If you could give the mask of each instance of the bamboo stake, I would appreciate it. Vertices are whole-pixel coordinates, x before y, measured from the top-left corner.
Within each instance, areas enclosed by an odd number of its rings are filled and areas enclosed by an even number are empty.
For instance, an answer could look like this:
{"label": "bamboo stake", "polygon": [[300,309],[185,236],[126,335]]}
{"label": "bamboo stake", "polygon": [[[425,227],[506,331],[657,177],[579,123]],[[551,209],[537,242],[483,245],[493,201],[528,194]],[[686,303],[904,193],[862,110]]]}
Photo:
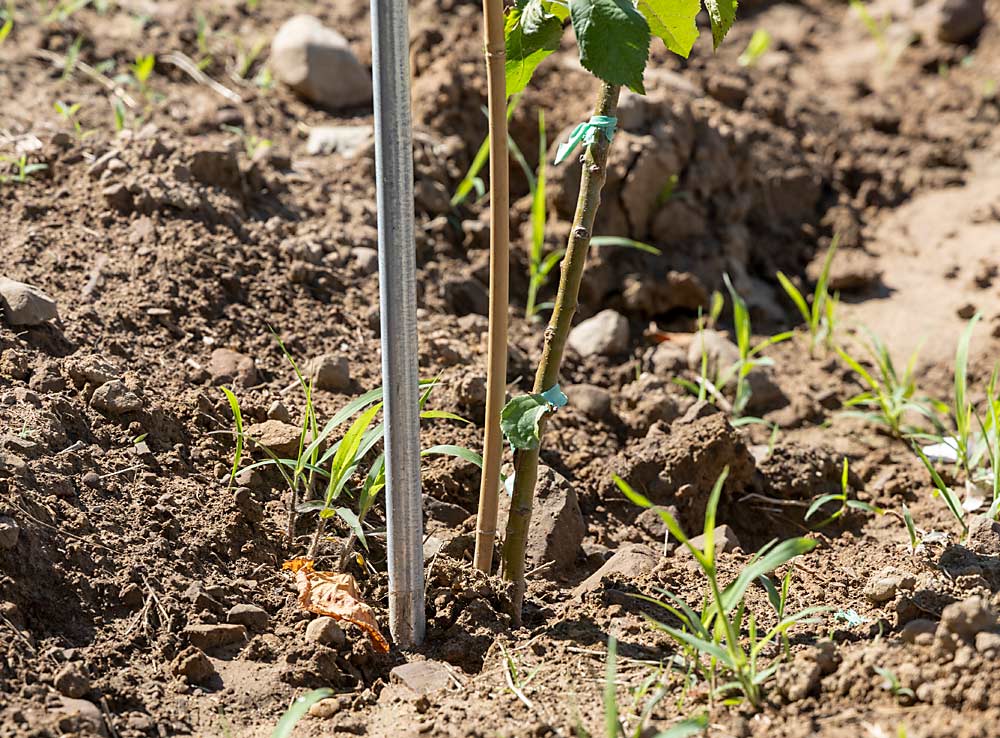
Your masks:
{"label": "bamboo stake", "polygon": [[[611,143],[602,135],[584,151],[580,191],[572,228],[562,265],[559,285],[549,325],[545,332],[542,357],[536,373],[533,392],[542,393],[558,383],[562,356],[577,306],[580,286],[585,267],[596,214],[600,204],[601,193],[606,177],[606,166]],[[519,617],[525,589],[525,549],[530,522],[540,449],[540,444],[533,449],[518,452],[515,461],[515,481],[502,557],[504,578],[514,584],[513,601],[515,617]],[[615,116],[620,90],[619,86],[602,83],[594,116]],[[539,435],[544,429],[544,416],[539,425]]]}
{"label": "bamboo stake", "polygon": [[509,288],[509,192],[506,105],[504,21],[502,0],[483,0],[485,51],[487,68],[490,156],[490,265],[487,393],[483,469],[479,501],[474,562],[475,568],[488,574],[491,570],[497,523],[500,470],[503,442],[499,418],[505,401]]}

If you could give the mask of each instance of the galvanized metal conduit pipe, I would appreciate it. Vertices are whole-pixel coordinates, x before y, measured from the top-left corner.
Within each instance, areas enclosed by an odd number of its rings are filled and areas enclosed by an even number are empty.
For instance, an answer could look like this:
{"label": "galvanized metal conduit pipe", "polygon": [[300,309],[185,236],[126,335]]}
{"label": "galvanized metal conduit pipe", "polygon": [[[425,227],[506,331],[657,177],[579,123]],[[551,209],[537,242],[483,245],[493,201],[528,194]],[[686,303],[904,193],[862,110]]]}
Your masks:
{"label": "galvanized metal conduit pipe", "polygon": [[407,0],[371,0],[374,94],[382,364],[384,399],[390,631],[397,645],[405,647],[421,644],[425,633],[419,431],[419,407],[412,144],[410,101]]}

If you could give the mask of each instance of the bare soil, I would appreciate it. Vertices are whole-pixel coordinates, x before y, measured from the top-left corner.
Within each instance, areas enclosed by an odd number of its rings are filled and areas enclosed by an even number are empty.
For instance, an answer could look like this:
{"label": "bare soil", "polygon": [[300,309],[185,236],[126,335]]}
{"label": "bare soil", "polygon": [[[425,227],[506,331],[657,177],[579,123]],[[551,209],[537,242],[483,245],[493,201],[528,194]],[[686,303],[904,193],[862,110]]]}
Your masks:
{"label": "bare soil", "polygon": [[[325,717],[304,718],[296,735],[459,736],[601,734],[606,639],[620,640],[619,704],[633,727],[644,698],[635,692],[657,668],[666,691],[649,722],[662,730],[676,717],[709,711],[712,736],[995,736],[1000,713],[995,626],[981,610],[1000,606],[1000,533],[981,520],[966,542],[907,444],[841,412],[860,387],[834,352],[810,353],[805,335],[772,347],[771,391],[757,393],[753,411],[779,427],[740,426],[675,385],[700,308],[727,271],[751,306],[755,332],[765,336],[798,323],[774,276],[779,269],[810,286],[835,232],[842,239],[833,275],[841,297],[838,339],[854,346],[857,326],[869,325],[902,361],[921,343],[920,391],[945,399],[950,391],[952,355],[970,307],[985,314],[974,335],[970,372],[978,401],[998,351],[1000,211],[999,3],[988,2],[986,28],[966,46],[919,39],[891,55],[841,3],[746,0],[738,24],[717,56],[704,36],[687,62],[656,50],[647,75],[648,97],[625,95],[598,230],[651,242],[662,256],[603,247],[592,252],[579,319],[611,307],[630,319],[628,350],[617,356],[567,357],[563,384],[602,387],[611,403],[573,402],[549,423],[542,459],[572,487],[584,524],[583,546],[567,566],[543,568],[531,578],[522,626],[513,627],[503,583],[470,570],[478,472],[459,460],[427,459],[423,474],[428,531],[443,548],[428,564],[428,639],[418,651],[378,654],[353,625],[332,645],[306,640],[309,621],[281,564],[306,550],[313,520],[301,517],[291,545],[282,536],[287,493],[279,479],[258,471],[230,486],[233,420],[210,357],[225,347],[252,359],[254,371],[236,385],[247,422],[262,422],[277,399],[297,418],[304,402],[272,331],[299,361],[330,353],[349,360],[350,383],[315,395],[323,418],[380,383],[377,283],[365,250],[377,245],[372,142],[351,155],[307,153],[310,126],[372,124],[371,110],[319,111],[281,86],[255,85],[266,51],[243,80],[232,74],[238,56],[296,12],[312,12],[347,37],[365,65],[372,61],[365,3],[229,2],[115,2],[49,22],[27,8],[0,50],[0,155],[47,165],[24,182],[0,184],[0,276],[33,284],[58,301],[59,320],[36,328],[0,326],[0,516],[12,545],[0,547],[0,736],[266,736],[294,696],[325,685],[339,693]],[[478,2],[416,0],[411,21],[422,374],[442,378],[430,404],[473,421],[426,423],[421,441],[479,447],[483,421],[487,244],[485,203],[448,204],[486,131]],[[727,464],[731,472],[719,516],[739,540],[721,559],[729,576],[768,540],[810,534],[820,546],[794,563],[789,611],[824,604],[830,612],[796,630],[761,711],[723,705],[672,667],[676,646],[645,617],[666,615],[633,596],[666,589],[697,605],[705,584],[689,557],[663,552],[662,537],[610,481],[615,472],[697,529],[711,483]],[[586,116],[596,85],[567,48],[546,62],[512,118],[512,134],[533,166],[538,157],[537,110],[544,108],[550,140]],[[543,324],[522,320],[527,283],[527,183],[514,165],[511,392],[528,388]],[[79,37],[79,60],[113,78],[143,52],[158,56],[147,97],[133,87],[126,131],[115,133],[108,90],[79,67],[65,75],[59,64]],[[816,532],[802,518],[815,495],[838,491],[842,459],[850,460],[852,495],[888,512],[852,515]],[[549,246],[563,243],[575,197],[575,163],[549,169]],[[369,555],[350,566],[384,627],[387,596],[384,544],[375,533]],[[255,605],[267,613],[232,643],[198,648],[189,626],[223,624],[236,605]],[[448,664],[450,685],[420,697],[389,676],[393,666],[422,658]],[[96,388],[119,378],[139,407],[118,412],[93,401]],[[170,51],[205,60],[204,71],[231,91],[226,97],[166,60]],[[914,556],[899,512],[905,502],[921,530],[947,534]],[[772,49],[750,68],[736,62],[756,27],[772,33]],[[52,109],[55,100],[80,104],[81,137]],[[332,568],[347,531],[333,528],[317,567]],[[619,572],[597,581],[588,578],[615,552],[633,551]],[[764,624],[774,624],[764,591],[754,586],[748,603]],[[507,688],[505,648],[516,663],[527,704]],[[892,670],[905,690],[894,694],[876,668]],[[199,15],[211,31],[199,44]],[[835,619],[851,610],[861,624]]]}

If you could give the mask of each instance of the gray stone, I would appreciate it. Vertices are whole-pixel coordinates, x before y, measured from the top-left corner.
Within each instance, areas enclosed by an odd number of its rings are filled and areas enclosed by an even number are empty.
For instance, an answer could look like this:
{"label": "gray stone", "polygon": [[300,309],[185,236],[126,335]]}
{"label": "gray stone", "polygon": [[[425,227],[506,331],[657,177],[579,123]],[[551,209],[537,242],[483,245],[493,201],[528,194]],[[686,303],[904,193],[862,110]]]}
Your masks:
{"label": "gray stone", "polygon": [[55,687],[62,695],[72,698],[80,698],[90,690],[90,680],[77,664],[70,663],[63,667],[56,675],[53,682]]}
{"label": "gray stone", "polygon": [[636,578],[650,573],[660,560],[659,555],[646,545],[638,544],[625,544],[593,574],[576,587],[573,593],[574,598],[599,589],[603,580],[614,575],[619,575],[625,578]]}
{"label": "gray stone", "polygon": [[676,519],[678,518],[678,512],[675,506],[661,506],[657,505],[645,510],[636,518],[635,526],[644,532],[653,540],[661,543],[667,538],[667,527],[659,512],[661,510],[668,512]]}
{"label": "gray stone", "polygon": [[296,15],[283,24],[272,41],[269,66],[276,78],[310,101],[329,108],[347,108],[370,104],[372,98],[372,86],[369,72],[358,60],[344,37],[334,30],[326,27],[316,17],[308,15]]}
{"label": "gray stone", "polygon": [[313,379],[314,387],[319,389],[340,392],[351,389],[352,385],[349,362],[346,357],[332,354],[325,354],[309,360],[306,365],[306,374]]}
{"label": "gray stone", "polygon": [[268,419],[276,420],[285,423],[289,423],[291,419],[290,413],[287,407],[279,400],[275,400],[269,405],[267,412]]}
{"label": "gray stone", "polygon": [[373,137],[373,130],[371,126],[317,126],[310,129],[307,144],[307,150],[310,155],[329,154],[336,153],[349,157],[356,153]]}
{"label": "gray stone", "polygon": [[212,353],[209,360],[208,370],[214,385],[233,384],[248,387],[257,383],[258,375],[253,358],[228,348],[217,348]]}
{"label": "gray stone", "polygon": [[929,15],[935,37],[939,40],[948,43],[959,44],[971,40],[982,28],[986,23],[985,0],[934,0],[924,12]]}
{"label": "gray stone", "polygon": [[428,660],[410,662],[393,668],[390,672],[390,682],[402,685],[418,695],[426,695],[446,689],[450,686],[452,680],[448,667],[440,662]]}
{"label": "gray stone", "polygon": [[329,646],[338,649],[346,645],[346,636],[344,632],[332,617],[325,616],[320,616],[311,621],[308,625],[306,631],[306,636],[307,640]]}
{"label": "gray stone", "polygon": [[85,355],[76,357],[67,362],[67,370],[71,379],[79,386],[89,383],[95,387],[120,378],[120,373],[109,361],[97,355]]}
{"label": "gray stone", "polygon": [[585,415],[592,419],[600,421],[608,421],[613,419],[612,402],[611,392],[601,387],[587,384],[578,384],[565,387],[565,392],[569,400],[569,404],[579,410]]}
{"label": "gray stone", "polygon": [[246,640],[247,636],[246,628],[242,625],[234,624],[200,624],[185,626],[183,633],[192,645],[203,650],[207,650],[235,644]]}
{"label": "gray stone", "polygon": [[723,333],[712,329],[705,329],[693,335],[688,349],[687,362],[690,370],[700,374],[702,370],[703,355],[707,366],[706,372],[709,379],[715,379],[721,371],[727,370],[740,360],[739,347]]}
{"label": "gray stone", "polygon": [[65,734],[94,735],[106,738],[107,734],[103,713],[99,707],[90,701],[66,697],[60,697],[58,706],[52,711],[57,718],[59,730]]}
{"label": "gray stone", "polygon": [[17,523],[13,518],[6,516],[0,516],[0,549],[9,550],[15,548],[19,539],[20,529]]}
{"label": "gray stone", "polygon": [[237,604],[228,611],[227,618],[228,623],[245,626],[249,631],[262,632],[268,629],[270,618],[269,614],[261,607],[251,604]]}
{"label": "gray stone", "polygon": [[899,571],[893,567],[884,567],[872,575],[868,580],[863,590],[865,597],[874,604],[881,604],[893,600],[899,589],[912,589],[916,581],[912,575]]}
{"label": "gray stone", "polygon": [[189,646],[178,655],[171,664],[171,669],[174,675],[191,684],[203,684],[216,674],[216,670],[211,661],[202,650],[194,646]]}
{"label": "gray stone", "polygon": [[937,633],[939,638],[950,633],[971,643],[980,631],[992,630],[997,624],[996,614],[991,610],[988,602],[980,596],[976,595],[961,601],[953,603],[945,607],[942,613]]}
{"label": "gray stone", "polygon": [[112,208],[121,213],[126,214],[132,211],[134,204],[133,196],[129,189],[122,184],[117,182],[109,185],[102,190],[102,195],[106,203]]}
{"label": "gray stone", "polygon": [[1000,556],[1000,524],[986,516],[978,515],[972,517],[969,523],[969,528],[965,543],[966,547],[978,554],[986,556]]}
{"label": "gray stone", "polygon": [[1000,634],[988,631],[983,631],[976,634],[975,641],[976,651],[989,654],[994,657],[1000,653]]}
{"label": "gray stone", "polygon": [[[731,527],[724,524],[715,528],[713,532],[713,539],[716,552],[730,552],[740,547],[740,541]],[[707,541],[704,533],[700,535],[690,539],[690,543],[696,548],[703,550]],[[691,555],[687,546],[678,546],[677,551],[677,555]]]}
{"label": "gray stone", "polygon": [[142,401],[120,380],[116,379],[105,383],[95,390],[90,402],[91,406],[104,413],[115,416],[139,410],[142,406]]}
{"label": "gray stone", "polygon": [[657,375],[674,376],[679,374],[687,367],[687,351],[675,343],[668,341],[664,341],[656,346],[653,350],[649,359],[653,370]]}
{"label": "gray stone", "polygon": [[253,424],[246,428],[246,435],[257,444],[269,449],[280,456],[289,456],[297,452],[300,440],[301,428],[278,420],[268,420],[261,423]]}
{"label": "gray stone", "polygon": [[[526,547],[526,560],[529,570],[552,562],[551,566],[545,570],[546,575],[573,565],[581,553],[581,544],[586,530],[575,490],[570,482],[550,467],[539,465],[534,503]],[[509,512],[509,497],[501,494],[501,509],[505,517]]]}
{"label": "gray stone", "polygon": [[583,357],[598,355],[613,356],[624,353],[629,347],[630,335],[628,321],[624,316],[613,310],[607,309],[575,326],[569,334],[568,343],[575,351]]}
{"label": "gray stone", "polygon": [[351,256],[361,272],[366,275],[374,273],[378,270],[378,253],[376,249],[368,247],[360,246],[351,249]]}
{"label": "gray stone", "polygon": [[6,278],[0,277],[0,301],[2,305],[7,323],[12,326],[37,326],[53,319],[58,319],[57,303],[40,289],[27,284]]}

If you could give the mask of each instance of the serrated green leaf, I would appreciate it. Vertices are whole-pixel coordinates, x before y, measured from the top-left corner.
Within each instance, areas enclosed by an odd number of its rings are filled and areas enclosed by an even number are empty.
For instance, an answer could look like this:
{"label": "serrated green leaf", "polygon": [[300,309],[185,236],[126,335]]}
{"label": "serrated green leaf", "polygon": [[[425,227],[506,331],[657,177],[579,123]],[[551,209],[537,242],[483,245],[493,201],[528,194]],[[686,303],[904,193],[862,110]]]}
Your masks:
{"label": "serrated green leaf", "polygon": [[650,27],[643,15],[637,11],[629,0],[570,0],[570,14],[579,47],[581,64],[600,79],[610,84],[627,86],[634,91],[644,95],[643,75],[649,55]]}
{"label": "serrated green leaf", "polygon": [[704,0],[705,7],[709,15],[711,24],[714,49],[718,48],[734,23],[738,4],[738,0]]}
{"label": "serrated green leaf", "polygon": [[509,10],[505,22],[505,39],[506,59],[505,63],[506,91],[508,96],[519,93],[525,88],[538,65],[553,52],[558,49],[563,30],[562,21],[547,9],[549,5],[541,0],[525,0]]}
{"label": "serrated green leaf", "polygon": [[669,50],[683,57],[687,58],[699,34],[695,19],[701,8],[701,0],[638,0],[637,8],[645,17],[652,33],[661,38]]}
{"label": "serrated green leaf", "polygon": [[536,447],[540,441],[539,434],[539,422],[551,406],[541,394],[530,394],[512,398],[503,409],[501,415],[501,428],[504,435],[513,448],[519,450],[528,450]]}

